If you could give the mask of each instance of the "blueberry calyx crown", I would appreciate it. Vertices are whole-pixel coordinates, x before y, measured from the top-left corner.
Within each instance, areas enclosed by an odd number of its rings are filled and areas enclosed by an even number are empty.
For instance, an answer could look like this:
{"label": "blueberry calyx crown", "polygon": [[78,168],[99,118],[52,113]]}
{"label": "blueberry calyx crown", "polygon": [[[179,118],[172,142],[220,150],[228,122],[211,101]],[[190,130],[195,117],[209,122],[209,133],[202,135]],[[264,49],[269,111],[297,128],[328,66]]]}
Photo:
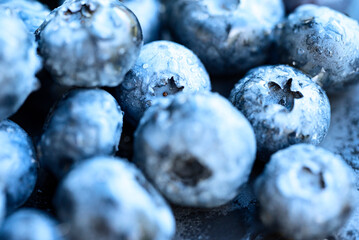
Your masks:
{"label": "blueberry calyx crown", "polygon": [[272,81],[268,83],[268,85],[270,92],[271,97],[273,97],[276,102],[276,104],[279,104],[285,107],[289,112],[293,110],[294,104],[294,100],[297,99],[303,98],[303,94],[301,92],[297,91],[292,91],[291,88],[293,79],[291,78],[287,80],[288,81],[284,84],[283,88],[279,85],[276,83]]}
{"label": "blueberry calyx crown", "polygon": [[70,15],[78,13],[80,13],[82,17],[88,18],[91,17],[96,10],[96,6],[92,3],[85,3],[77,4],[79,3],[75,3],[71,5],[70,5],[67,10],[64,14],[66,15]]}

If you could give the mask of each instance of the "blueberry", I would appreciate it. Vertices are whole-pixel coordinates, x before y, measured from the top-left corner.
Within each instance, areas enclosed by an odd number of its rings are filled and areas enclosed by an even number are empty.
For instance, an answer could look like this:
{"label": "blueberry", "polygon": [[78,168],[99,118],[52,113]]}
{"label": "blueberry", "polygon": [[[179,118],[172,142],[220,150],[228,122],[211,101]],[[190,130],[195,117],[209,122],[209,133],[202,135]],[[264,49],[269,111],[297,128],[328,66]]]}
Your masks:
{"label": "blueberry", "polygon": [[134,146],[134,160],[141,168],[160,191],[173,203],[186,206],[201,207],[214,207],[224,204],[234,198],[238,193],[239,187],[246,182],[254,161],[256,151],[255,136],[249,123],[240,112],[235,109],[227,100],[215,93],[200,93],[195,95],[191,94],[178,94],[160,101],[146,111],[135,133]]}
{"label": "blueberry", "polygon": [[211,85],[209,77],[201,62],[193,52],[181,45],[168,41],[155,41],[144,46],[136,63],[126,76],[124,81],[116,90],[116,97],[126,114],[125,116],[135,125],[137,124],[146,109],[151,106],[154,100],[181,92],[190,93],[196,93],[202,91],[211,89]]}
{"label": "blueberry", "polygon": [[270,47],[273,41],[274,34],[272,32],[276,24],[280,22],[284,16],[284,7],[281,0],[179,0],[168,3],[169,7],[169,12],[168,21],[170,22],[171,28],[177,40],[195,52],[203,62],[210,73],[216,75],[231,75],[243,72],[266,61]]}
{"label": "blueberry", "polygon": [[36,30],[43,22],[46,18],[50,11],[44,4],[42,4],[36,0],[0,0],[0,8],[8,8],[17,13],[18,15],[22,20],[25,24],[29,32],[34,33]]}
{"label": "blueberry", "polygon": [[115,86],[121,83],[127,71],[131,68],[139,54],[142,43],[142,32],[136,16],[117,0],[68,0],[58,8],[52,11],[50,15],[36,32],[40,53],[44,57],[46,66],[55,77],[58,83],[69,86],[80,86],[84,87],[105,86]]}
{"label": "blueberry", "polygon": [[258,150],[264,157],[278,150],[297,143],[304,143],[319,144],[327,134],[330,123],[330,106],[329,101],[324,91],[306,75],[300,71],[289,66],[278,65],[276,66],[264,66],[251,70],[244,78],[240,80],[232,91],[230,96],[230,100],[247,118],[252,124],[257,140]]}
{"label": "blueberry", "polygon": [[354,179],[352,171],[339,156],[335,155],[328,151],[308,144],[298,144],[276,153],[272,157],[264,172],[256,182],[255,189],[261,208],[261,218],[264,224],[283,234],[290,239],[302,240],[303,239],[323,239],[339,229],[345,222],[350,215],[355,205],[354,196]]}
{"label": "blueberry", "polygon": [[40,161],[58,177],[62,177],[71,168],[73,164],[83,160],[83,159],[98,155],[107,155],[114,154],[119,143],[122,130],[123,120],[123,113],[115,100],[110,94],[103,90],[95,89],[91,90],[71,90],[57,106],[55,110],[49,115],[44,132],[38,145],[38,149]]}
{"label": "blueberry", "polygon": [[281,62],[289,64],[298,68],[313,78],[321,86],[327,91],[334,92],[359,79],[359,43],[357,40],[359,37],[359,26],[358,22],[340,13],[326,7],[321,7],[313,5],[301,5],[295,12],[288,16],[287,20],[280,26],[279,30],[278,47],[281,57]]}
{"label": "blueberry", "polygon": [[39,86],[38,80],[36,79],[35,74],[39,69],[41,64],[40,60],[36,54],[36,46],[33,35],[29,33],[24,24],[18,16],[8,8],[0,8],[0,87],[0,121],[8,117],[17,111],[32,91],[36,90]]}
{"label": "blueberry", "polygon": [[25,131],[15,123],[9,120],[4,120],[0,122],[0,144],[1,148],[0,153],[0,188],[2,188],[6,196],[6,204],[7,212],[10,212],[24,203],[33,191],[37,177],[37,163],[35,151],[31,140]]}
{"label": "blueberry", "polygon": [[152,186],[147,181],[139,170],[132,164],[122,159],[107,157],[98,157],[88,160],[72,170],[66,177],[58,189],[55,198],[55,204],[58,215],[65,226],[69,225],[69,239],[74,240],[96,240],[125,239],[138,240],[142,239],[165,240],[172,239],[175,229],[175,222],[172,212],[164,200]]}
{"label": "blueberry", "polygon": [[55,220],[40,211],[33,209],[21,209],[13,214],[7,218],[2,227],[0,233],[0,240],[61,240],[62,238],[60,233],[57,228],[57,224]]}

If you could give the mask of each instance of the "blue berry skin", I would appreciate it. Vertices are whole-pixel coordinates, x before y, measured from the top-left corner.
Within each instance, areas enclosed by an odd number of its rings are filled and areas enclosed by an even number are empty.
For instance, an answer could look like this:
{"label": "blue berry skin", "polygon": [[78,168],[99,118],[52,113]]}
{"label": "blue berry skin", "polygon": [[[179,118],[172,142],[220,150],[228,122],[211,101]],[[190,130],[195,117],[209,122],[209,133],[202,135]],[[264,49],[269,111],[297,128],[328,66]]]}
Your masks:
{"label": "blue berry skin", "polygon": [[6,196],[3,191],[0,191],[0,226],[2,226],[3,220],[6,214]]}
{"label": "blue berry skin", "polygon": [[196,55],[190,50],[183,46],[173,42],[167,41],[156,41],[145,45],[142,49],[139,57],[134,66],[127,74],[124,81],[120,86],[116,88],[116,98],[126,114],[126,118],[136,126],[145,111],[145,110],[151,106],[155,100],[181,92],[188,93],[195,93],[203,91],[210,91],[211,87],[210,79],[206,70]]}
{"label": "blue berry skin", "polygon": [[284,8],[282,0],[179,0],[167,3],[169,9],[169,13],[167,17],[172,31],[178,41],[192,50],[199,56],[210,73],[217,76],[238,74],[246,71],[251,68],[262,64],[267,60],[270,47],[274,39],[274,31],[275,25],[281,21],[284,16]]}
{"label": "blue berry skin", "polygon": [[0,0],[0,8],[6,8],[10,9],[18,14],[18,15],[22,20],[25,24],[27,28],[30,33],[34,33],[36,30],[43,22],[46,18],[50,11],[45,5],[35,0]]}
{"label": "blue berry skin", "polygon": [[119,0],[127,7],[136,15],[140,23],[142,29],[144,41],[146,43],[159,39],[160,25],[160,10],[161,6],[159,0]]}
{"label": "blue berry skin", "polygon": [[9,120],[4,120],[0,122],[0,144],[1,148],[0,153],[0,178],[1,186],[6,196],[6,207],[8,213],[20,206],[26,201],[32,192],[36,183],[38,163],[36,159],[36,154],[31,140],[25,131],[15,123]]}
{"label": "blue berry skin", "polygon": [[115,100],[110,94],[103,90],[96,89],[90,90],[72,90],[60,101],[55,109],[48,117],[44,132],[38,145],[38,150],[39,158],[42,164],[49,169],[59,178],[69,171],[72,165],[84,159],[98,155],[110,155],[116,152],[121,137],[123,122],[123,113]]}
{"label": "blue berry skin", "polygon": [[321,148],[306,144],[298,144],[277,152],[273,155],[264,172],[255,183],[255,191],[261,207],[261,220],[266,226],[271,227],[289,239],[302,240],[323,239],[338,230],[343,226],[355,207],[354,195],[355,189],[353,170],[343,161],[341,157]]}
{"label": "blue berry skin", "polygon": [[45,61],[45,65],[54,76],[56,81],[60,84],[68,86],[90,87],[101,86],[116,86],[122,82],[125,75],[135,62],[139,54],[143,42],[141,28],[135,15],[119,1],[115,0],[69,0],[53,11],[36,32],[40,52]]}
{"label": "blue berry skin", "polygon": [[257,140],[258,152],[263,155],[263,160],[267,156],[276,151],[294,144],[301,143],[319,144],[325,137],[329,129],[331,112],[328,98],[323,90],[306,75],[300,71],[289,66],[281,65],[275,66],[265,66],[256,68],[250,71],[244,78],[239,81],[231,92],[230,99],[234,106],[242,112],[252,124]]}
{"label": "blue berry skin", "polygon": [[16,13],[7,8],[0,8],[0,74],[0,121],[6,119],[17,111],[24,102],[31,92],[35,90],[39,87],[39,83],[34,74],[39,70],[41,63],[40,59],[36,53],[36,45],[33,34],[30,34],[26,27]]}
{"label": "blue berry skin", "polygon": [[280,53],[281,62],[294,66],[310,76],[327,92],[336,92],[351,83],[356,82],[359,77],[359,42],[357,41],[359,37],[359,26],[358,22],[330,8],[313,5],[302,5],[296,9],[294,13],[290,14],[284,23],[280,25],[278,30],[279,34],[278,41],[278,50]]}
{"label": "blue berry skin", "polygon": [[173,203],[180,205],[194,207],[215,207],[225,204],[236,196],[241,185],[246,182],[255,159],[256,149],[255,136],[249,123],[241,113],[231,105],[229,101],[217,94],[208,92],[195,94],[178,94],[158,102],[146,111],[135,133],[134,142],[134,161],[146,174],[160,192]]}
{"label": "blue berry skin", "polygon": [[123,239],[140,240],[144,239],[159,240],[170,240],[174,236],[175,228],[175,222],[174,217],[170,209],[164,200],[151,184],[146,180],[141,172],[132,164],[123,159],[107,157],[98,157],[90,159],[74,168],[66,177],[58,189],[55,198],[55,204],[58,215],[65,226],[69,225],[69,240],[104,240]]}
{"label": "blue berry skin", "polygon": [[55,220],[38,210],[32,209],[21,209],[8,217],[5,221],[0,231],[0,240],[61,240],[62,238],[60,232],[57,228],[57,224]]}

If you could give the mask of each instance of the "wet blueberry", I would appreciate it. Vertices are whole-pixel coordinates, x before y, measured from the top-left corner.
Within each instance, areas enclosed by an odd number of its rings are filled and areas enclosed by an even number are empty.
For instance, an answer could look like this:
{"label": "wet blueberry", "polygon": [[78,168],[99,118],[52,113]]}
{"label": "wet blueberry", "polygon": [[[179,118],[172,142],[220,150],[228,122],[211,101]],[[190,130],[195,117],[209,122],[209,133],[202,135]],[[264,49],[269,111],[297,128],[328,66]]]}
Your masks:
{"label": "wet blueberry", "polygon": [[134,64],[139,54],[142,43],[142,32],[137,19],[134,14],[130,11],[120,2],[116,0],[68,0],[58,8],[52,11],[50,15],[36,32],[38,42],[41,55],[44,57],[46,66],[55,77],[58,82],[63,85],[88,87],[101,86],[115,86],[121,83],[126,73]]}
{"label": "wet blueberry", "polygon": [[97,155],[110,155],[115,153],[120,140],[123,122],[123,113],[115,100],[110,94],[103,90],[95,89],[91,90],[73,90],[59,103],[54,111],[49,115],[45,129],[38,146],[39,157],[42,164],[48,168],[58,177],[62,177],[71,168],[73,164],[87,158]]}
{"label": "wet blueberry", "polygon": [[211,93],[200,93],[195,95],[191,94],[178,94],[159,101],[145,112],[135,133],[134,146],[134,160],[146,174],[158,189],[173,203],[186,206],[205,207],[214,207],[224,204],[234,198],[238,193],[239,187],[247,180],[254,161],[256,151],[255,136],[249,123],[240,112],[235,109],[227,100],[217,94]]}
{"label": "wet blueberry", "polygon": [[34,33],[36,30],[43,22],[46,18],[50,11],[44,4],[42,4],[36,0],[0,0],[0,8],[8,8],[17,13],[18,15],[22,20],[25,24],[29,31],[29,32]]}
{"label": "wet blueberry", "polygon": [[144,177],[140,171],[132,164],[123,159],[107,157],[99,157],[88,160],[72,170],[66,177],[57,191],[55,199],[55,203],[58,215],[65,225],[69,225],[69,240],[104,240],[123,239],[140,240],[144,239],[159,240],[168,240],[172,239],[175,229],[175,221],[171,210],[163,199]]}
{"label": "wet blueberry", "polygon": [[323,139],[328,131],[330,123],[330,106],[329,101],[324,91],[306,75],[300,71],[289,66],[279,65],[277,66],[266,66],[257,68],[250,71],[244,78],[240,80],[232,91],[230,96],[230,100],[247,118],[252,124],[257,140],[258,152],[264,155],[264,158],[270,154],[278,150],[297,143],[304,143],[319,144]]}
{"label": "wet blueberry", "polygon": [[301,5],[295,12],[288,16],[287,20],[280,26],[279,31],[278,48],[281,55],[281,62],[292,65],[301,70],[310,76],[315,77],[315,81],[327,91],[332,92],[337,91],[349,84],[359,79],[359,43],[357,40],[359,37],[359,23],[343,14],[326,7],[321,7],[314,5]]}
{"label": "wet blueberry", "polygon": [[215,75],[231,75],[243,72],[255,66],[262,64],[268,57],[268,52],[274,38],[273,30],[276,24],[281,21],[284,16],[284,7],[281,0],[180,0],[167,3],[169,7],[168,21],[170,22],[171,28],[177,40],[195,52],[203,62],[209,72]]}
{"label": "wet blueberry", "polygon": [[41,65],[40,60],[36,54],[36,46],[33,35],[29,33],[25,25],[17,15],[9,9],[0,7],[0,87],[0,121],[8,117],[17,111],[31,92],[38,88],[39,84],[35,76]]}
{"label": "wet blueberry", "polygon": [[55,220],[40,211],[33,209],[21,209],[8,217],[5,221],[1,229],[0,234],[0,240],[61,240],[62,238],[60,233],[57,228],[57,224]]}
{"label": "wet blueberry", "polygon": [[37,169],[38,163],[36,159],[36,155],[31,140],[25,131],[12,121],[6,120],[0,121],[0,144],[1,148],[0,153],[0,187],[6,195],[6,207],[8,213],[21,205],[28,199],[34,188],[37,177]]}
{"label": "wet blueberry", "polygon": [[257,196],[261,206],[261,219],[265,225],[273,228],[273,230],[278,231],[290,239],[302,240],[323,239],[338,230],[345,222],[350,215],[356,203],[353,196],[355,188],[354,183],[353,172],[339,156],[335,155],[328,151],[308,144],[298,144],[278,152],[273,155],[263,174],[258,179],[255,186]]}
{"label": "wet blueberry", "polygon": [[188,93],[196,93],[202,91],[209,91],[211,88],[210,80],[205,68],[195,54],[184,46],[168,41],[157,41],[148,44],[143,47],[134,67],[129,72],[126,76],[124,81],[116,90],[116,97],[126,114],[125,117],[131,121],[136,126],[146,109],[151,106],[154,100],[181,92]]}

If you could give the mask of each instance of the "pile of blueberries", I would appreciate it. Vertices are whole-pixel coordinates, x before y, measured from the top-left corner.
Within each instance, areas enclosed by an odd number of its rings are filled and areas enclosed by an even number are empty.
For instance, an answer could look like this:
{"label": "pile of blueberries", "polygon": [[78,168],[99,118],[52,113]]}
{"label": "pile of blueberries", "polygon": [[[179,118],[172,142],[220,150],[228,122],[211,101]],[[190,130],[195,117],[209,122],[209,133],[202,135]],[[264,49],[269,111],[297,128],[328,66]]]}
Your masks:
{"label": "pile of blueberries", "polygon": [[[173,212],[176,206],[205,209],[216,208],[229,203],[241,193],[244,184],[248,184],[255,194],[261,225],[281,239],[307,240],[332,238],[346,223],[358,205],[354,170],[339,156],[317,146],[323,141],[330,127],[331,109],[328,94],[337,93],[359,81],[359,23],[347,15],[356,0],[319,0],[313,1],[293,0],[67,0],[58,2],[30,0],[0,0],[0,240],[160,240],[181,239],[176,233],[176,222]],[[359,224],[353,233],[342,239],[359,239]]]}

